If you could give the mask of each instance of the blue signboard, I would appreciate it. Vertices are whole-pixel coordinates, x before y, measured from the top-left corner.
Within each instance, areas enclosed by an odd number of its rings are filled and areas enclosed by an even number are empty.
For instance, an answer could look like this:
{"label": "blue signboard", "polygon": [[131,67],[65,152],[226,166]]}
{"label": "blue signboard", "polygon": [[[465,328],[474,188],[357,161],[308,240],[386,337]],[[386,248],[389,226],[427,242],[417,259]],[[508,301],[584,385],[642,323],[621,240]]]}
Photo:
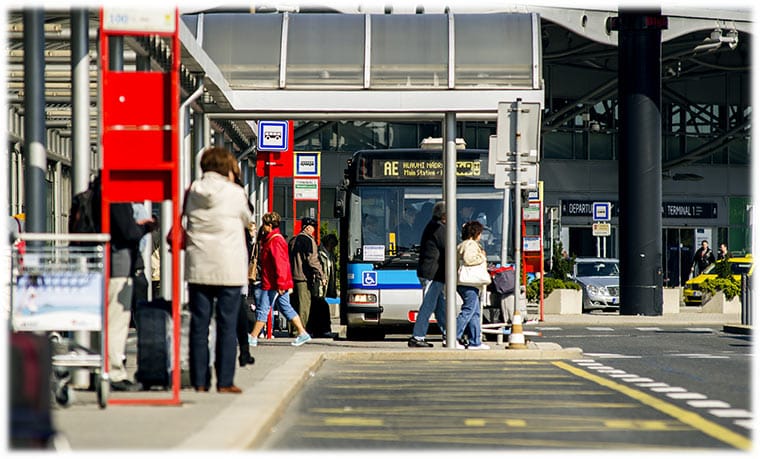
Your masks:
{"label": "blue signboard", "polygon": [[363,271],[361,281],[362,286],[369,287],[377,286],[377,272],[373,271]]}
{"label": "blue signboard", "polygon": [[284,151],[288,149],[288,121],[258,121],[258,128],[257,149],[260,151]]}
{"label": "blue signboard", "polygon": [[611,202],[593,202],[593,221],[611,221]]}

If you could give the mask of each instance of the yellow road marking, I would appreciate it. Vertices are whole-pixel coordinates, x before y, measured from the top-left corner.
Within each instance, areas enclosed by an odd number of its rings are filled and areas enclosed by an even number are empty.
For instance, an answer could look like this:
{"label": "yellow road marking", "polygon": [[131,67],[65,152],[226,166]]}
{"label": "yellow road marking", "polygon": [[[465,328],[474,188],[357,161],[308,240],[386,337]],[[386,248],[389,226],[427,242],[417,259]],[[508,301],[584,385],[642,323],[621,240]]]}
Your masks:
{"label": "yellow road marking", "polygon": [[751,440],[724,427],[708,420],[695,413],[676,406],[640,391],[588,372],[561,361],[554,361],[554,365],[575,375],[621,393],[672,417],[720,441],[742,450],[750,450],[752,446]]}
{"label": "yellow road marking", "polygon": [[383,419],[376,418],[354,417],[328,417],[323,420],[325,425],[336,426],[347,426],[370,427],[379,427],[384,425]]}
{"label": "yellow road marking", "polygon": [[514,427],[525,427],[527,424],[525,420],[519,419],[512,419],[510,420],[506,420],[505,423],[507,426]]}
{"label": "yellow road marking", "polygon": [[486,425],[486,420],[484,419],[465,419],[464,422],[465,426],[472,427],[482,427]]}

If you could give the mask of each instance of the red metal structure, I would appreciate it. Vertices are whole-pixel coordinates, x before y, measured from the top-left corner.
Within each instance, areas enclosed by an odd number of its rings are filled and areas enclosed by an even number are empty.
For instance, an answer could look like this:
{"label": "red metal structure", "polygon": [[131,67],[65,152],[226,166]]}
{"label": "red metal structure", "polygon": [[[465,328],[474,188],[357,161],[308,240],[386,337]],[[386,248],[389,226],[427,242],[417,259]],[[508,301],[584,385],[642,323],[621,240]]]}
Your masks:
{"label": "red metal structure", "polygon": [[[101,9],[99,34],[101,93],[101,143],[103,163],[102,173],[102,231],[110,234],[110,204],[118,202],[140,202],[147,200],[158,202],[171,199],[173,203],[172,224],[175,229],[180,226],[180,184],[178,127],[180,94],[179,87],[180,48],[177,9],[173,15],[159,12],[145,13],[126,13],[122,10],[117,12]],[[166,71],[128,71],[111,69],[109,59],[109,39],[131,36],[165,36],[171,44],[171,64]],[[180,302],[179,268],[180,264],[180,231],[173,231],[171,241],[172,265],[173,369],[179,370]],[[172,396],[167,399],[109,399],[110,404],[136,404],[179,405],[180,372],[172,371]],[[110,245],[106,250],[106,278],[110,278]],[[108,347],[107,313],[103,339]],[[108,355],[106,351],[104,367],[109,368]],[[140,23],[147,18],[150,23]]]}
{"label": "red metal structure", "polygon": [[543,223],[543,186],[539,181],[539,189],[537,193],[529,199],[528,207],[523,210],[522,226],[521,230],[523,243],[522,258],[521,262],[523,267],[522,274],[521,283],[527,287],[527,273],[535,273],[540,282],[539,301],[539,320],[544,321],[543,309],[544,283],[544,253],[543,236],[544,232]]}
{"label": "red metal structure", "polygon": [[[268,193],[268,212],[273,211],[274,187],[274,179],[278,177],[292,177],[293,173],[294,123],[291,119],[288,123],[288,149],[283,151],[257,151],[256,162],[257,177],[267,177]],[[274,304],[268,313],[267,326],[267,339],[272,339]]]}

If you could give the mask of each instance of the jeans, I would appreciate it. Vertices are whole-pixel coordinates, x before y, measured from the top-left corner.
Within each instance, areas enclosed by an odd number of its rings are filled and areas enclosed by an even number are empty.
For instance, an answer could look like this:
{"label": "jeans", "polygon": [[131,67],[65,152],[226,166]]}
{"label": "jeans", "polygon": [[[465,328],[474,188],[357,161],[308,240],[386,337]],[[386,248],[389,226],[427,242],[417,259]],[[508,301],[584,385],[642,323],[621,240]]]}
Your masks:
{"label": "jeans", "polygon": [[267,291],[262,291],[261,300],[257,305],[256,310],[256,320],[260,322],[267,322],[269,311],[277,294],[277,299],[275,305],[286,318],[290,322],[298,315],[291,305],[290,303],[289,294],[287,291],[280,295],[278,295],[276,290],[271,290]]}
{"label": "jeans", "polygon": [[459,340],[466,331],[469,338],[470,345],[478,347],[481,343],[481,328],[480,305],[479,296],[480,292],[479,288],[475,287],[459,285],[456,290],[464,302],[456,321],[456,335]]}
{"label": "jeans", "polygon": [[[209,365],[210,359],[208,342],[209,328],[212,311],[215,311],[216,321],[216,351],[215,366],[217,387],[233,386],[236,363],[237,347],[236,325],[240,308],[241,292],[241,287],[189,284],[189,298],[191,317],[189,339],[189,351],[190,377],[191,385],[209,387],[211,379],[209,372]],[[216,303],[214,309],[214,299]]]}
{"label": "jeans", "polygon": [[438,325],[444,337],[446,328],[445,318],[446,314],[446,305],[444,291],[444,283],[429,279],[419,278],[423,291],[423,299],[414,326],[412,335],[420,340],[427,335],[430,316],[434,313]]}

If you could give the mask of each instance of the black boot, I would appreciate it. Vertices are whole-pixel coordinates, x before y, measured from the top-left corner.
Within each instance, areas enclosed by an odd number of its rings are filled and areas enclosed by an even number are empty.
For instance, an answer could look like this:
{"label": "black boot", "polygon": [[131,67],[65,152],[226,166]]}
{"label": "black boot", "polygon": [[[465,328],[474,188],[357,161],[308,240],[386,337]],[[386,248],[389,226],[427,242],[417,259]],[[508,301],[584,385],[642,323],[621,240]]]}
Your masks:
{"label": "black boot", "polygon": [[255,363],[255,359],[249,352],[247,353],[242,353],[242,351],[238,359],[240,367],[244,367],[246,365],[252,365]]}

